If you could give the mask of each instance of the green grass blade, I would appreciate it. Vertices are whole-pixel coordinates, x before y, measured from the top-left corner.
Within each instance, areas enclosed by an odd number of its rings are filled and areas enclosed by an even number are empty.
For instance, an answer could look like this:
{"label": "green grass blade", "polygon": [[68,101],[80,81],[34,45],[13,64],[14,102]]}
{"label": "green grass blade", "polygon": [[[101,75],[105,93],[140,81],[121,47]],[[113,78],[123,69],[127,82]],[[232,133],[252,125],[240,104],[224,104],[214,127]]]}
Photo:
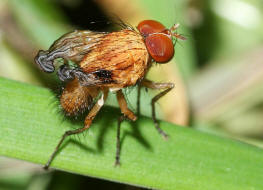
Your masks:
{"label": "green grass blade", "polygon": [[[242,143],[214,136],[191,129],[179,127],[162,121],[161,126],[170,136],[169,140],[164,141],[154,128],[151,119],[141,116],[138,121],[134,123],[127,122],[123,123],[121,133],[121,167],[114,167],[115,146],[116,138],[116,120],[119,115],[119,111],[110,107],[104,107],[96,119],[89,132],[84,135],[67,139],[52,163],[52,167],[70,172],[112,180],[125,183],[160,189],[193,189],[198,190],[215,189],[263,189],[263,153],[261,149]],[[52,92],[46,89],[0,78],[0,155],[25,160],[42,165],[46,162],[64,131],[73,128],[81,127],[83,123],[73,123],[66,119],[60,114]]]}

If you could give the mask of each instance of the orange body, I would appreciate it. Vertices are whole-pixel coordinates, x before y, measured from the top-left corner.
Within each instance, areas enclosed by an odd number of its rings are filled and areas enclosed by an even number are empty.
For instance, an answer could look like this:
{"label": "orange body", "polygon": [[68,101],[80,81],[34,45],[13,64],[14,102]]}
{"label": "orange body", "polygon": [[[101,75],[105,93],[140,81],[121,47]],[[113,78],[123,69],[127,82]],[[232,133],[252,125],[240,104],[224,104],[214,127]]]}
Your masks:
{"label": "orange body", "polygon": [[[138,80],[142,80],[150,66],[149,55],[142,36],[134,30],[125,29],[117,32],[107,33],[95,33],[88,31],[75,31],[65,35],[54,43],[53,48],[62,49],[66,46],[71,46],[70,50],[67,47],[67,58],[71,60],[77,61],[77,63],[84,73],[96,73],[102,71],[107,71],[111,82],[107,82],[94,86],[84,86],[79,83],[77,79],[74,80],[67,83],[62,93],[60,100],[60,104],[67,115],[76,115],[88,108],[92,105],[93,99],[97,97],[101,91],[110,89],[114,91],[129,86],[134,86]],[[84,56],[75,53],[81,50],[85,52]],[[84,51],[87,46],[90,51],[86,52]],[[99,78],[101,76],[94,76]]]}
{"label": "orange body", "polygon": [[113,32],[106,35],[100,38],[100,43],[87,54],[84,58],[79,64],[80,68],[86,73],[90,73],[101,70],[106,70],[111,72],[111,77],[114,82],[108,84],[104,84],[101,86],[106,86],[112,88],[122,88],[135,85],[138,80],[143,78],[146,73],[149,66],[149,55],[142,36],[138,32],[131,30],[126,29],[117,32]]}
{"label": "orange body", "polygon": [[[147,20],[141,22],[138,26],[138,31],[131,27],[121,22],[122,30],[115,32],[108,33],[104,32],[95,32],[87,30],[81,31],[77,30],[66,34],[54,42],[48,50],[40,50],[35,58],[36,63],[40,69],[50,74],[55,71],[54,60],[61,57],[64,61],[64,64],[60,65],[57,73],[60,80],[67,83],[60,98],[60,104],[67,115],[75,115],[89,108],[89,112],[85,118],[84,127],[72,130],[66,131],[59,142],[44,168],[47,170],[65,138],[70,135],[79,134],[90,128],[93,120],[107,99],[109,91],[115,91],[122,114],[118,121],[115,165],[120,165],[120,124],[126,117],[134,122],[137,118],[133,112],[129,109],[123,93],[122,89],[129,86],[133,86],[140,81],[140,86],[155,89],[165,89],[152,99],[152,117],[157,130],[166,140],[168,136],[159,126],[155,113],[155,103],[166,94],[174,87],[174,83],[155,83],[144,78],[153,60],[157,62],[164,63],[168,62],[174,55],[174,47],[173,38],[186,39],[175,31],[179,25],[177,24],[168,29],[157,21]],[[71,65],[70,61],[76,62],[76,65]],[[136,105],[139,109],[139,100]],[[97,99],[97,101],[92,100]]]}

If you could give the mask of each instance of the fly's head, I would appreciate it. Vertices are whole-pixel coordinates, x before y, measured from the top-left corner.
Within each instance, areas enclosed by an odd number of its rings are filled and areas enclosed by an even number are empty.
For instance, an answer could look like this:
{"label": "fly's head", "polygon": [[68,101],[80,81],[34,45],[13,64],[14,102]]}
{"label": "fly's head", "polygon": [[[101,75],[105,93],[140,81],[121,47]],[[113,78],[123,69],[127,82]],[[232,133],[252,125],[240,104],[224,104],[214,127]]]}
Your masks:
{"label": "fly's head", "polygon": [[137,28],[141,34],[145,39],[145,44],[149,53],[155,62],[160,63],[167,63],[174,55],[174,42],[173,44],[174,39],[177,39],[186,40],[186,38],[176,32],[176,31],[179,26],[179,24],[177,24],[173,25],[170,29],[167,29],[164,25],[157,21],[153,20],[143,20],[145,21],[141,21],[138,25]]}

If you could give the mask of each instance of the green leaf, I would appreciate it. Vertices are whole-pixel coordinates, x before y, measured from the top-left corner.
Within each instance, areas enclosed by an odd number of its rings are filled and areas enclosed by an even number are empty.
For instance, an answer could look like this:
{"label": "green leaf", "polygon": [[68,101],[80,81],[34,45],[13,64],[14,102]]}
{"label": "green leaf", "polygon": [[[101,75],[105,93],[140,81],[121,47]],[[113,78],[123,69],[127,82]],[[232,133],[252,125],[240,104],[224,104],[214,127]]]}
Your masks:
{"label": "green leaf", "polygon": [[[114,159],[115,155],[117,119],[120,113],[116,108],[104,107],[95,120],[89,132],[84,135],[75,136],[67,139],[52,163],[52,167],[70,172],[126,183],[158,189],[214,189],[263,189],[263,153],[261,149],[239,142],[214,136],[195,130],[176,126],[166,122],[161,122],[161,126],[171,137],[165,142],[154,128],[151,118],[140,117],[136,123],[124,122],[122,126],[121,135],[121,167],[114,167]],[[82,127],[82,123],[72,122],[59,113],[56,98],[50,90],[5,79],[0,78],[0,155],[24,160],[43,165],[48,159],[58,142],[62,134],[68,129]]]}

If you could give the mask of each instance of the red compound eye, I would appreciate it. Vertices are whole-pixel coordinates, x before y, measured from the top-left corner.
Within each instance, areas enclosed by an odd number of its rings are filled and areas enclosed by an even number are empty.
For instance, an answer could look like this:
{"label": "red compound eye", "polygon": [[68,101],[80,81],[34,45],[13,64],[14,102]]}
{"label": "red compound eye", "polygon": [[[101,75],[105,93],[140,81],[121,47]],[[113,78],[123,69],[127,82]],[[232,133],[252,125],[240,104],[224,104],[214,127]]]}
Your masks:
{"label": "red compound eye", "polygon": [[160,33],[155,33],[157,34],[152,34],[146,37],[145,41],[147,49],[149,53],[154,60],[159,63],[163,63],[167,62],[173,57],[174,53],[174,46],[172,41],[166,34]]}
{"label": "red compound eye", "polygon": [[164,25],[157,21],[153,20],[143,20],[145,21],[141,21],[138,25],[137,28],[142,35],[147,36],[150,34],[155,33],[164,32],[162,31],[166,30],[166,27]]}

